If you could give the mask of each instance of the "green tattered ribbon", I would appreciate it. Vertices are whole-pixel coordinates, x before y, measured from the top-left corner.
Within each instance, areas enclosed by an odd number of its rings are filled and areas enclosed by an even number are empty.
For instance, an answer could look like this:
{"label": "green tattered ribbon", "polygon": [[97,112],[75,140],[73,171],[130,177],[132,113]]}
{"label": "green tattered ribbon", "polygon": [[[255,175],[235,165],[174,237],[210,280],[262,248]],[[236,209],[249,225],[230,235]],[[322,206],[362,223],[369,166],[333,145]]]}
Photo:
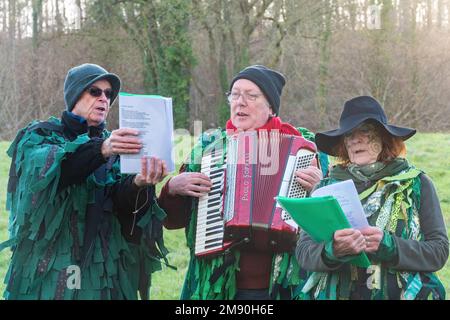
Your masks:
{"label": "green tattered ribbon", "polygon": [[383,178],[376,183],[371,187],[367,189],[359,195],[359,199],[362,200],[366,198],[376,190],[381,182],[386,182],[401,181],[405,180],[412,179],[418,176],[422,171],[415,168],[412,168],[406,172],[393,176]]}

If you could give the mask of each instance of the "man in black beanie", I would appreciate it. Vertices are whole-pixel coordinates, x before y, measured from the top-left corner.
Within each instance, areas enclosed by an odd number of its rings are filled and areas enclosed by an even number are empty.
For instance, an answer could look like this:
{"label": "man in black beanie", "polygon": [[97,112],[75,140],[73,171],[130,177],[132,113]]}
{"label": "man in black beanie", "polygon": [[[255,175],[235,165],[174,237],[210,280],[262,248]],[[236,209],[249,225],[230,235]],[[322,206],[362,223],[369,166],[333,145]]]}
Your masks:
{"label": "man in black beanie", "polygon": [[69,70],[64,83],[64,97],[66,108],[60,120],[53,117],[43,122],[35,121],[19,132],[7,153],[13,158],[8,186],[8,207],[11,212],[11,238],[7,244],[11,246],[13,252],[6,281],[5,299],[138,299],[138,290],[142,299],[148,299],[151,272],[161,269],[158,259],[166,252],[162,239],[162,219],[164,215],[155,202],[155,186],[168,173],[163,161],[156,158],[142,158],[142,172],[136,175],[125,175],[120,173],[119,154],[138,154],[142,146],[137,130],[123,128],[109,132],[105,128],[105,122],[111,105],[119,93],[121,83],[119,77],[94,64],[82,64]]}
{"label": "man in black beanie", "polygon": [[230,92],[232,92],[232,89],[235,82],[240,79],[246,79],[251,81],[258,86],[263,93],[275,115],[279,115],[281,93],[286,81],[284,77],[280,72],[273,70],[261,65],[254,65],[244,69],[235,76],[232,80],[230,86]]}
{"label": "man in black beanie", "polygon": [[[289,251],[276,255],[269,249],[260,251],[246,247],[237,247],[225,255],[216,255],[208,259],[200,258],[194,254],[198,249],[194,243],[198,213],[196,204],[197,198],[217,192],[216,177],[199,172],[200,164],[195,163],[187,163],[181,167],[180,174],[170,179],[162,189],[158,202],[167,215],[164,225],[169,229],[186,228],[191,257],[181,298],[186,299],[254,299],[289,298],[289,291],[296,282],[286,270],[299,267],[290,264],[296,261]],[[253,65],[242,70],[231,81],[228,96],[230,107],[230,118],[226,124],[226,130],[219,129],[202,135],[200,145],[192,151],[191,159],[196,159],[196,154],[202,155],[204,150],[216,143],[226,145],[227,136],[237,131],[277,131],[283,134],[300,136],[301,132],[291,125],[282,121],[279,116],[280,106],[280,98],[285,81],[284,76],[279,72],[261,65]],[[309,191],[322,177],[322,172],[317,168],[317,164],[314,160],[308,168],[296,172],[297,180]],[[217,234],[209,230],[205,237],[209,244]],[[205,219],[201,217],[199,224]],[[283,283],[284,289],[279,285]]]}

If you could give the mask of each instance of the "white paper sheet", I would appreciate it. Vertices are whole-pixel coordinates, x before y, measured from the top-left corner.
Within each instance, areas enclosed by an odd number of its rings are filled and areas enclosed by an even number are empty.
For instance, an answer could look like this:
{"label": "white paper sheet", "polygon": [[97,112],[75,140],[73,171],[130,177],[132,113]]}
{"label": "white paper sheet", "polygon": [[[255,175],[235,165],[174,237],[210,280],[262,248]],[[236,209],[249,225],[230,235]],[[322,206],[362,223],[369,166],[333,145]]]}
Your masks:
{"label": "white paper sheet", "polygon": [[362,206],[355,186],[352,180],[346,180],[341,182],[322,187],[316,190],[311,193],[311,197],[332,196],[336,198],[339,203],[351,226],[356,229],[361,229],[369,225]]}
{"label": "white paper sheet", "polygon": [[121,172],[126,173],[133,174],[141,172],[141,160],[142,156],[155,156],[165,161],[168,167],[169,172],[174,172],[173,139],[173,126],[172,99],[160,96],[144,95],[136,95],[121,92],[119,95],[119,124],[120,128],[133,128],[139,130],[139,136],[143,142],[143,147],[139,154],[131,155],[120,155]]}

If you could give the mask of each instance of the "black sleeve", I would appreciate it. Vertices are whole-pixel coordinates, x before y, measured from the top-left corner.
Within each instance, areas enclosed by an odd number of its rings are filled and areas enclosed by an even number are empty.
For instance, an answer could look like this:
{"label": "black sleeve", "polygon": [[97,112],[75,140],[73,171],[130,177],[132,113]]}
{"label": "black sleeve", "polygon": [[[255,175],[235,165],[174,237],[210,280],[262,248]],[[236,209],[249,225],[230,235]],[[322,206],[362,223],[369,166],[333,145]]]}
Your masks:
{"label": "black sleeve", "polygon": [[60,190],[70,185],[81,183],[100,166],[106,162],[101,152],[101,147],[104,139],[98,138],[92,138],[91,140],[77,148],[75,152],[68,154],[67,158],[61,162],[61,174],[59,182],[59,188]]}
{"label": "black sleeve", "polygon": [[398,263],[392,267],[399,270],[410,271],[418,271],[433,272],[442,268],[446,263],[449,253],[449,243],[446,228],[437,194],[432,182],[425,174],[420,175],[421,183],[421,193],[419,215],[420,228],[423,233],[424,237],[423,241],[404,239],[394,236],[398,252]]}
{"label": "black sleeve", "polygon": [[132,212],[139,209],[145,212],[149,208],[151,204],[154,199],[155,192],[155,188],[153,185],[146,187],[140,188],[133,182],[135,175],[127,175],[121,182],[114,185],[113,190],[113,197],[114,205],[121,211],[128,211]]}
{"label": "black sleeve", "polygon": [[153,203],[155,194],[155,187],[151,186],[140,188],[133,183],[135,175],[129,175],[122,179],[122,181],[114,186],[112,192],[112,197],[115,209],[122,228],[122,232],[127,241],[128,241],[138,244],[142,233],[142,231],[136,224]]}

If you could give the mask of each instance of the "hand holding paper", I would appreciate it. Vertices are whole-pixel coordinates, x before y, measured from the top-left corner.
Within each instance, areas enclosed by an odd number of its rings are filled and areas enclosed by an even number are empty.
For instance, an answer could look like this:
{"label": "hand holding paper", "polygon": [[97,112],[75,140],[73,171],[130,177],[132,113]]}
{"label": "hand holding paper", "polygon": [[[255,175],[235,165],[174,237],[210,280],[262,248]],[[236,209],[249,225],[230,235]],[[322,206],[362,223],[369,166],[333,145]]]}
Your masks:
{"label": "hand holding paper", "polygon": [[102,145],[101,151],[104,158],[108,158],[115,154],[138,154],[143,146],[141,140],[138,138],[139,132],[138,130],[127,128],[120,128],[122,129],[113,130],[109,138],[104,141]]}
{"label": "hand holding paper", "polygon": [[380,243],[382,240],[384,235],[383,230],[379,229],[381,228],[369,226],[361,230],[362,233],[366,241],[366,245],[365,252],[370,253],[374,253],[378,250]]}
{"label": "hand holding paper", "polygon": [[137,137],[129,136],[133,139],[138,139],[142,142],[138,153],[134,152],[121,152],[121,173],[141,173],[141,159],[143,156],[150,157],[154,156],[165,161],[169,172],[174,172],[173,139],[173,126],[172,99],[159,96],[141,95],[137,95],[121,92],[119,95],[119,123],[121,130],[127,128],[131,128],[139,132]]}
{"label": "hand holding paper", "polygon": [[167,166],[163,160],[153,157],[142,157],[141,162],[141,173],[136,175],[134,182],[138,187],[142,187],[150,185],[155,185],[160,182],[168,175]]}
{"label": "hand holding paper", "polygon": [[337,230],[334,232],[333,247],[333,253],[335,257],[340,257],[359,254],[366,249],[366,242],[365,238],[359,230],[352,228]]}
{"label": "hand holding paper", "polygon": [[[338,230],[355,228],[349,222],[338,201],[334,196],[328,195],[308,198],[294,198],[278,197],[277,200],[283,208],[289,213],[296,223],[312,237],[315,242],[328,242],[332,240],[334,233]],[[363,242],[364,238],[359,230],[351,231],[355,241],[355,247],[349,252],[360,252],[364,246]],[[360,254],[355,256],[351,263],[361,267],[367,267],[371,264],[365,253],[361,252]],[[317,194],[318,189],[313,193]],[[368,226],[367,219],[365,222]],[[338,236],[342,233],[339,231]]]}

